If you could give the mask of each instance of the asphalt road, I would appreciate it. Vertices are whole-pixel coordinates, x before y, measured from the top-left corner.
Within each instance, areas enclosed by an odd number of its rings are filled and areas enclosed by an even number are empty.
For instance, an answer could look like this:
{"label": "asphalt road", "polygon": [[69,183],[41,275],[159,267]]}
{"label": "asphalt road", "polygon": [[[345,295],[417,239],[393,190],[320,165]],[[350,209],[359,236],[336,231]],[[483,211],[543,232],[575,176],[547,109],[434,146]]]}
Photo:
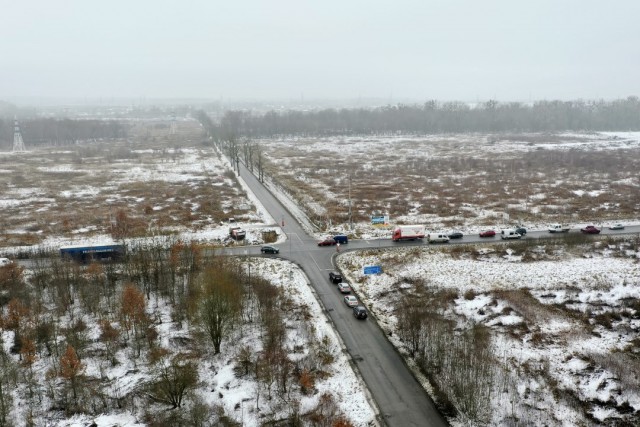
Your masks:
{"label": "asphalt road", "polygon": [[[413,426],[446,426],[447,423],[437,410],[433,402],[414,377],[398,353],[372,318],[362,321],[354,318],[351,310],[343,302],[337,287],[328,281],[328,272],[333,269],[332,255],[336,253],[336,247],[318,247],[316,239],[309,235],[264,186],[241,165],[241,175],[249,187],[279,225],[284,221],[283,229],[289,240],[279,245],[280,256],[296,263],[304,270],[335,328],[341,337],[352,360],[355,364],[378,406],[383,423],[390,426],[406,427]],[[258,247],[226,249],[227,253],[254,255],[261,253]],[[348,243],[347,247],[360,247],[367,242]]]}

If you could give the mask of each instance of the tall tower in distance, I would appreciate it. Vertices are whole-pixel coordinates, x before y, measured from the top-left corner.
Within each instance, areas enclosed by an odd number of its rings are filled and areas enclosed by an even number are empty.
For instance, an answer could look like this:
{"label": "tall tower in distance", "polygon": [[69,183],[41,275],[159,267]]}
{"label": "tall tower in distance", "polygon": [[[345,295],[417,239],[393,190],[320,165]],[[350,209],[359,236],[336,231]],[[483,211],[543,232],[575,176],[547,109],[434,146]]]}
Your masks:
{"label": "tall tower in distance", "polygon": [[175,112],[171,112],[170,119],[171,117],[170,132],[168,132],[172,135],[175,135],[177,132],[176,114]]}
{"label": "tall tower in distance", "polygon": [[17,118],[15,118],[14,121],[14,133],[13,152],[24,152],[26,151]]}

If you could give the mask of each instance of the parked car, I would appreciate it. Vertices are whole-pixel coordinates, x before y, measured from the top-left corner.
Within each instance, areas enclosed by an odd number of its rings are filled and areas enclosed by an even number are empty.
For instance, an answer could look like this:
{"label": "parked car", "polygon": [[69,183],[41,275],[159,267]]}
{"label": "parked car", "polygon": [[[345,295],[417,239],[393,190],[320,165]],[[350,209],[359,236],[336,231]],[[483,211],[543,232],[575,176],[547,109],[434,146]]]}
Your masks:
{"label": "parked car", "polygon": [[479,233],[479,237],[494,237],[496,234],[497,233],[493,230],[486,230]]}
{"label": "parked car", "polygon": [[350,307],[354,307],[359,305],[358,301],[356,297],[352,295],[348,295],[343,298],[346,305]]}
{"label": "parked car", "polygon": [[262,246],[261,249],[261,253],[265,254],[268,253],[273,254],[277,254],[279,253],[279,249],[272,246]]}
{"label": "parked car", "polygon": [[587,234],[599,234],[601,230],[592,225],[589,225],[581,229],[581,232]]}
{"label": "parked car", "polygon": [[456,231],[449,233],[448,236],[450,239],[458,239],[463,238],[463,233],[459,231]]}
{"label": "parked car", "polygon": [[12,261],[10,259],[2,257],[1,259],[0,257],[0,267],[8,266],[8,265],[12,264]]}
{"label": "parked car", "polygon": [[336,244],[337,242],[332,238],[328,238],[324,240],[319,242],[318,241],[318,246],[331,246]]}
{"label": "parked car", "polygon": [[620,222],[609,227],[610,230],[622,230],[626,227],[622,224]]}
{"label": "parked car", "polygon": [[368,316],[366,309],[364,306],[359,305],[354,307],[353,308],[353,314],[355,318],[360,319],[366,319]]}
{"label": "parked car", "polygon": [[329,280],[333,283],[338,283],[342,282],[342,277],[341,273],[335,271],[331,271],[329,274]]}
{"label": "parked car", "polygon": [[339,291],[342,293],[350,293],[351,291],[351,289],[348,283],[344,282],[341,282],[337,284]]}

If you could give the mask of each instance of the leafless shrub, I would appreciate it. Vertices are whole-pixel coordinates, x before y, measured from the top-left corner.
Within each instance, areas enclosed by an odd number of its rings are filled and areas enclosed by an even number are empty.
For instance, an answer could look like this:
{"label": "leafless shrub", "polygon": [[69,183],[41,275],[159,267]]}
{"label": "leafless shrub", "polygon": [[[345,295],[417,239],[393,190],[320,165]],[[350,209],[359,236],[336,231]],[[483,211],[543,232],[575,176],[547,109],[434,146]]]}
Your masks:
{"label": "leafless shrub", "polygon": [[262,238],[265,243],[272,243],[276,241],[277,239],[277,235],[276,231],[272,230],[267,230],[269,231],[263,231],[262,234]]}
{"label": "leafless shrub", "polygon": [[620,313],[614,310],[608,310],[598,314],[593,317],[595,324],[600,325],[607,329],[612,330],[614,322],[622,320]]}
{"label": "leafless shrub", "polygon": [[539,303],[529,290],[525,288],[514,290],[497,290],[493,292],[496,298],[506,301],[516,312],[524,318],[526,323],[533,324],[538,324],[547,320],[553,316],[558,315],[557,311],[550,307]]}
{"label": "leafless shrub", "polygon": [[465,291],[463,296],[465,300],[472,300],[476,297],[477,293],[473,289],[469,289]]}
{"label": "leafless shrub", "polygon": [[606,353],[590,353],[588,356],[592,359],[595,364],[612,373],[623,389],[630,392],[633,391],[637,392],[640,391],[640,359],[632,354],[625,352],[614,351]]}

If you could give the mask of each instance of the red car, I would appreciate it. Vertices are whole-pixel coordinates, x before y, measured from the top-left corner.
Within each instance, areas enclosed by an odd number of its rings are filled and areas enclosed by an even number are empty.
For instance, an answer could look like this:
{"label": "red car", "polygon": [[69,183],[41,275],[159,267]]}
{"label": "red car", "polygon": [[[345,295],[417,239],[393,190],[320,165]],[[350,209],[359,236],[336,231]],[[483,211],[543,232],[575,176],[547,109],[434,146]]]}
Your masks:
{"label": "red car", "polygon": [[479,235],[481,237],[494,237],[496,234],[497,233],[493,230],[485,230],[487,231],[480,232]]}
{"label": "red car", "polygon": [[592,225],[590,225],[583,228],[582,227],[581,232],[587,234],[599,234],[601,230]]}
{"label": "red car", "polygon": [[326,239],[322,241],[318,242],[318,246],[331,246],[336,244],[336,241],[332,238],[328,239]]}

